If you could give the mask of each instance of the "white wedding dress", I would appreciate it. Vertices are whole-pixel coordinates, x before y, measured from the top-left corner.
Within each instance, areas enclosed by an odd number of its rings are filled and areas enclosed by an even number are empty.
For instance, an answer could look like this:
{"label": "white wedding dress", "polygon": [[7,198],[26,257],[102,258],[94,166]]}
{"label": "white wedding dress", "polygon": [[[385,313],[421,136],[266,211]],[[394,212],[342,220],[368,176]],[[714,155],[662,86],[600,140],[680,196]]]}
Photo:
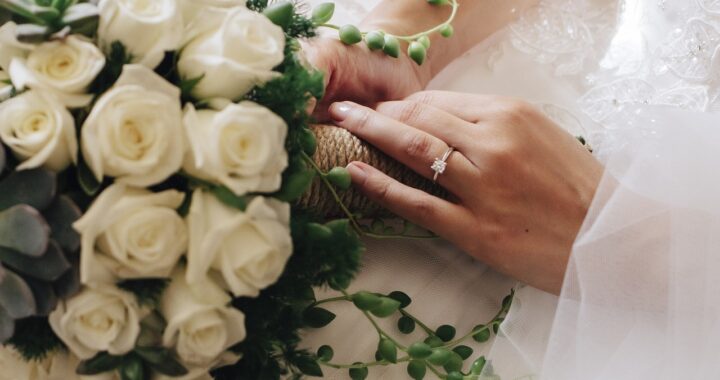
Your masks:
{"label": "white wedding dress", "polygon": [[[495,372],[503,379],[720,379],[720,116],[714,113],[720,110],[720,0],[547,0],[518,16],[518,20],[454,63],[429,86],[434,89],[508,95],[532,101],[567,130],[587,137],[608,169],[576,242],[560,298],[520,284],[494,272],[443,242],[369,241],[363,270],[353,288],[381,292],[403,290],[414,298],[409,310],[433,326],[450,322],[462,333],[493,317],[502,299],[514,286],[518,291],[511,311],[496,341],[476,347],[475,357],[483,353],[491,359]],[[348,305],[330,306],[339,316],[329,327],[307,335],[304,345],[310,349],[329,343],[336,349],[336,362],[371,361],[378,338],[362,315]],[[339,18],[360,19],[378,0],[339,0]],[[372,368],[370,379],[407,379],[403,366]],[[326,371],[327,378],[346,379],[347,371]],[[422,336],[417,334],[403,340],[410,342]]]}

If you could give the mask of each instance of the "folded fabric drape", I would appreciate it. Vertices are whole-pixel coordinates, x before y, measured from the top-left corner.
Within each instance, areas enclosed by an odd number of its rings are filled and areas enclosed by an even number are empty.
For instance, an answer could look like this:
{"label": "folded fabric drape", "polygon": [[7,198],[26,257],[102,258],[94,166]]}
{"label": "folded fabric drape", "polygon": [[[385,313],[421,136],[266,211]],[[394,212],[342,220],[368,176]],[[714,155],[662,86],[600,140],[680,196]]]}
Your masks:
{"label": "folded fabric drape", "polygon": [[657,108],[642,108],[628,112],[627,127],[618,132],[626,143],[608,154],[606,174],[574,247],[560,298],[527,287],[519,290],[512,310],[490,354],[496,373],[502,374],[504,379],[516,379],[531,375],[541,379],[717,379],[720,375],[720,362],[711,356],[720,350],[720,215],[720,153],[717,147],[720,140],[720,117],[709,114]]}

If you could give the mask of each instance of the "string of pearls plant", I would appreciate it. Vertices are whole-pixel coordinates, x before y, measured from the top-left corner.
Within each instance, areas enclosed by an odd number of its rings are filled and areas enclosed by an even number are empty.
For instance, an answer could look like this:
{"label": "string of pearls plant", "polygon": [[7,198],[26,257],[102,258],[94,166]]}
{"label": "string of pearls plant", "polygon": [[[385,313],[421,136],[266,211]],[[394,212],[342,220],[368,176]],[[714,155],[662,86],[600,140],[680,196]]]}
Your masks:
{"label": "string of pearls plant", "polygon": [[[309,326],[317,328],[324,327],[336,318],[333,313],[321,307],[325,304],[339,302],[350,302],[365,316],[378,335],[378,344],[374,361],[347,363],[332,362],[335,351],[328,345],[321,346],[317,351],[316,356],[320,365],[331,368],[348,370],[349,377],[353,380],[366,380],[369,375],[369,369],[378,366],[405,365],[407,373],[413,380],[422,380],[430,373],[440,380],[502,380],[499,376],[494,374],[490,362],[483,356],[478,356],[473,359],[474,349],[464,344],[470,340],[480,343],[488,342],[493,334],[498,334],[499,327],[507,315],[514,297],[514,291],[504,298],[500,309],[496,315],[486,323],[478,325],[458,338],[455,326],[446,324],[433,329],[412,314],[407,308],[413,302],[408,295],[398,290],[386,295],[361,291],[353,294],[343,291],[341,296],[316,301],[305,310],[304,318]],[[396,330],[403,335],[412,334],[418,326],[423,331],[425,338],[407,345],[403,344],[387,330],[382,328],[376,319],[392,318],[397,317]]]}
{"label": "string of pearls plant", "polygon": [[400,56],[401,41],[409,43],[407,51],[408,56],[419,65],[423,64],[427,56],[427,52],[431,45],[430,36],[437,33],[444,37],[449,38],[455,33],[452,24],[457,14],[459,6],[457,0],[425,0],[430,4],[436,6],[452,6],[452,12],[446,21],[428,30],[411,35],[402,36],[396,35],[380,30],[375,30],[363,33],[356,25],[348,24],[341,26],[329,23],[333,16],[335,9],[335,3],[323,3],[314,8],[312,15],[312,19],[316,26],[329,28],[337,30],[341,41],[349,46],[364,42],[370,50],[383,52],[390,57],[396,58]]}

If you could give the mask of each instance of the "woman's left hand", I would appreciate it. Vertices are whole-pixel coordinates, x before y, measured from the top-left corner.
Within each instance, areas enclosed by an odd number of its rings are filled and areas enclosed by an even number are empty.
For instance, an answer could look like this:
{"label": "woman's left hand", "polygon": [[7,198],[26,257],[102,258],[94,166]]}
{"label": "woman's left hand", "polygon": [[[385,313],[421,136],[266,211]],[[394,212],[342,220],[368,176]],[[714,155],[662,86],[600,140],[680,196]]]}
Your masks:
{"label": "woman's left hand", "polygon": [[532,106],[520,101],[499,97],[443,92],[421,92],[401,101],[380,103],[375,110],[348,102],[334,103],[329,112],[337,124],[380,149],[425,177],[432,179],[435,174],[430,166],[452,146],[456,150],[448,158],[446,171],[438,177],[438,184],[453,194],[453,200],[444,200],[404,185],[366,164],[355,161],[348,166],[356,186],[368,196],[403,218],[431,230],[497,270],[538,288],[556,293],[560,290],[573,243],[587,212],[603,173],[603,167],[574,137],[568,134]]}

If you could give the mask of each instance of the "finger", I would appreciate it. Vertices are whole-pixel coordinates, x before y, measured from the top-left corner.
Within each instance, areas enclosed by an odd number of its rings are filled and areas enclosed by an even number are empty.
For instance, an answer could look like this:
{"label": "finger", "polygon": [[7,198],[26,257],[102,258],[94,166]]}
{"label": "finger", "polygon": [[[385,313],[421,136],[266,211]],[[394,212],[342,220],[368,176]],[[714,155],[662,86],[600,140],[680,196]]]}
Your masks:
{"label": "finger", "polygon": [[440,109],[470,123],[477,123],[484,120],[491,112],[501,108],[509,99],[504,97],[444,91],[423,91],[414,94],[406,98],[406,100],[429,105]]}
{"label": "finger", "polygon": [[452,238],[454,233],[459,230],[458,223],[462,223],[467,212],[463,207],[441,199],[414,188],[404,185],[371,166],[361,162],[353,162],[346,167],[351,174],[354,185],[369,198],[399,216],[430,230],[439,235],[448,238]]}
{"label": "finger", "polygon": [[375,107],[376,111],[391,118],[413,127],[417,128],[441,139],[461,152],[469,148],[473,140],[472,134],[477,131],[477,125],[468,122],[436,107],[426,104],[413,101],[393,101],[380,103]]}
{"label": "finger", "polygon": [[[330,109],[331,114],[338,126],[342,127],[371,144],[428,179],[432,179],[436,173],[430,168],[434,161],[444,155],[449,148],[445,142],[425,132],[402,123],[368,108],[351,102],[334,103]],[[462,154],[454,153],[447,158],[447,172],[439,176],[438,182],[449,191],[461,197],[467,193],[466,188],[467,179],[472,173],[473,166]]]}

